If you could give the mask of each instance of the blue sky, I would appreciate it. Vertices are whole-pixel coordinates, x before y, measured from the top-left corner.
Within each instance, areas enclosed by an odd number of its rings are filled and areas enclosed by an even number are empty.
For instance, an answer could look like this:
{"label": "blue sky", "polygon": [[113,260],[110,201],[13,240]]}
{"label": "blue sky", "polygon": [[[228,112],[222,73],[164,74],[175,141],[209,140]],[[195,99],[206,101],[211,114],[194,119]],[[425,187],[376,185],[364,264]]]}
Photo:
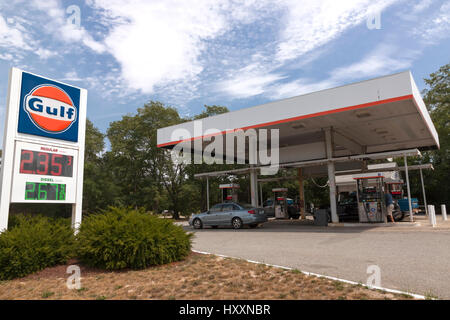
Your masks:
{"label": "blue sky", "polygon": [[[147,101],[156,100],[177,108],[182,116],[191,116],[201,112],[205,104],[225,105],[232,110],[410,69],[420,89],[425,87],[422,79],[450,61],[450,2],[435,0],[322,0],[237,1],[233,0],[194,1],[152,0],[120,1],[116,0],[61,1],[55,0],[0,0],[0,123],[4,123],[9,68],[13,66],[88,89],[88,118],[104,133],[111,121],[120,120],[122,115],[133,113]],[[71,8],[71,4],[77,6],[80,12],[79,21]],[[380,29],[376,28],[376,17],[380,18]]]}

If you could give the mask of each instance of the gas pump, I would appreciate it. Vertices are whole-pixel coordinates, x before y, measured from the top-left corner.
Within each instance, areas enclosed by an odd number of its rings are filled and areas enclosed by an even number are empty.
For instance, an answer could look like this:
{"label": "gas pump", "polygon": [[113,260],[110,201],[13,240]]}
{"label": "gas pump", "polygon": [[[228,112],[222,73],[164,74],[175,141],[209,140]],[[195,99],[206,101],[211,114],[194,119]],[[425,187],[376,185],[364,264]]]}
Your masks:
{"label": "gas pump", "polygon": [[287,196],[288,189],[286,188],[275,188],[271,190],[274,194],[274,206],[275,218],[280,219],[285,219],[289,217],[288,213]]}
{"label": "gas pump", "polygon": [[386,209],[384,197],[384,177],[380,175],[381,176],[361,177],[354,178],[357,182],[357,196],[358,206],[359,222],[386,222]]}
{"label": "gas pump", "polygon": [[222,202],[238,202],[238,193],[239,185],[237,184],[220,184],[218,188],[222,190]]}
{"label": "gas pump", "polygon": [[389,192],[390,192],[393,198],[393,200],[397,201],[401,199],[403,199],[403,182],[386,182],[386,187],[388,191]]}

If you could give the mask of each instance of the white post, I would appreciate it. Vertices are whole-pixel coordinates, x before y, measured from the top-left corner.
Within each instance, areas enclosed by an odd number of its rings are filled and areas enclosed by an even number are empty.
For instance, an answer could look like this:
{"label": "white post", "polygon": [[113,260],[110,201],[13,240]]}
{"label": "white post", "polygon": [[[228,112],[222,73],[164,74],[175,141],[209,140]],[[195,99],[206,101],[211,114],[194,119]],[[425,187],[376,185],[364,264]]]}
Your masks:
{"label": "white post", "polygon": [[84,167],[85,145],[85,140],[87,109],[86,111],[87,101],[87,89],[80,89],[80,97],[79,120],[79,127],[78,129],[81,134],[79,134],[78,162],[77,165],[78,167],[76,181],[77,189],[75,202],[72,206],[72,227],[75,234],[77,234],[82,220],[82,211],[83,189]]}
{"label": "white post", "polygon": [[258,198],[257,179],[257,174],[256,169],[251,169],[250,174],[250,185],[251,201],[251,205],[255,207],[259,206],[258,205]]}
{"label": "white post", "polygon": [[429,216],[429,220],[432,227],[435,227],[436,225],[436,220],[434,207],[433,205],[429,205],[428,208]]}
{"label": "white post", "polygon": [[441,213],[443,221],[447,221],[446,205],[444,204],[442,204],[441,207]]}
{"label": "white post", "polygon": [[210,207],[209,200],[209,179],[207,176],[206,181],[206,189],[207,205],[207,209],[209,212]]}
{"label": "white post", "polygon": [[[328,172],[329,186],[330,204],[331,214],[331,218],[333,223],[339,223],[339,218],[337,214],[336,195],[335,167],[334,162],[329,161],[327,165]],[[326,154],[328,159],[331,159],[333,155],[333,144],[332,137],[331,128],[326,128],[325,132]]]}
{"label": "white post", "polygon": [[260,202],[260,206],[262,207],[264,202],[263,200],[262,187],[262,183],[259,183],[259,192]]}
{"label": "white post", "polygon": [[424,184],[422,169],[421,167],[420,169],[420,173],[421,181],[423,196],[425,210],[427,217],[428,215],[428,209],[427,204],[425,191]]}
{"label": "white post", "polygon": [[408,203],[409,204],[410,216],[410,222],[413,222],[414,220],[412,207],[411,198],[410,188],[409,179],[408,168],[407,161],[407,157],[408,156],[404,155],[405,169],[405,173],[407,185]]}
{"label": "white post", "polygon": [[1,163],[0,186],[0,233],[6,230],[8,226],[9,211],[10,205],[14,155],[15,143],[14,139],[18,116],[17,107],[19,105],[21,80],[21,72],[14,68],[12,68],[9,74],[8,94],[6,108],[6,115],[4,125],[5,130],[4,131],[2,157]]}

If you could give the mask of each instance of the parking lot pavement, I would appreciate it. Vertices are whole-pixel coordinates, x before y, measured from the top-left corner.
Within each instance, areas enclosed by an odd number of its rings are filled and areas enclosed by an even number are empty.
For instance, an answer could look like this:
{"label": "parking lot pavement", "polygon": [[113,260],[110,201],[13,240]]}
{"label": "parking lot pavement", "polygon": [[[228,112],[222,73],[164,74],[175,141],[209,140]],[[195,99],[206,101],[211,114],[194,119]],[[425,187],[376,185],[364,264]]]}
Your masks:
{"label": "parking lot pavement", "polygon": [[[195,231],[193,249],[213,253],[295,268],[305,271],[356,281],[365,284],[369,275],[367,271],[368,266],[375,265],[379,266],[381,271],[381,286],[388,288],[442,298],[450,299],[450,221],[439,228],[431,228],[425,223],[420,226],[403,226],[399,224],[392,227],[319,227],[295,221],[270,221],[260,228],[235,230],[231,229],[204,229]],[[190,227],[185,228],[192,231]]]}

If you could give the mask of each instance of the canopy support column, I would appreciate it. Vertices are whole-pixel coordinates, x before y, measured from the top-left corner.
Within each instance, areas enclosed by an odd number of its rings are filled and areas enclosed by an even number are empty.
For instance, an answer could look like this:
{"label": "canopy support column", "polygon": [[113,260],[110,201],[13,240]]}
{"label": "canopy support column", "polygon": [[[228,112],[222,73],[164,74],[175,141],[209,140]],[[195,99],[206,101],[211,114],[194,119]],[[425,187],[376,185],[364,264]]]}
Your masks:
{"label": "canopy support column", "polygon": [[302,172],[302,168],[298,168],[298,174],[299,192],[299,205],[301,217],[302,220],[306,219],[305,214],[305,204],[304,189],[303,176]]}
{"label": "canopy support column", "polygon": [[209,179],[207,176],[206,181],[206,189],[207,205],[207,209],[209,212],[210,207],[209,200]]}
{"label": "canopy support column", "polygon": [[421,185],[422,187],[423,197],[425,209],[426,214],[428,217],[428,209],[427,205],[426,196],[425,190],[423,177],[422,168],[420,168]]}
{"label": "canopy support column", "polygon": [[414,222],[413,213],[411,199],[410,187],[408,169],[407,160],[407,156],[405,155],[404,154],[405,172],[406,179],[407,185],[407,191],[410,217],[410,222]]}
{"label": "canopy support column", "polygon": [[[335,167],[334,161],[328,161],[327,165],[328,169],[329,189],[330,195],[330,199],[331,219],[333,223],[338,223],[339,219],[337,214],[336,195]],[[325,130],[325,136],[326,150],[327,158],[330,159],[333,157],[333,151],[332,130],[330,127]]]}
{"label": "canopy support column", "polygon": [[260,181],[259,186],[259,190],[260,202],[260,206],[262,207],[264,202],[263,199],[262,187],[262,183]]}
{"label": "canopy support column", "polygon": [[257,178],[257,169],[252,169],[250,172],[250,187],[251,201],[251,205],[255,207],[259,206],[258,205],[258,197]]}

